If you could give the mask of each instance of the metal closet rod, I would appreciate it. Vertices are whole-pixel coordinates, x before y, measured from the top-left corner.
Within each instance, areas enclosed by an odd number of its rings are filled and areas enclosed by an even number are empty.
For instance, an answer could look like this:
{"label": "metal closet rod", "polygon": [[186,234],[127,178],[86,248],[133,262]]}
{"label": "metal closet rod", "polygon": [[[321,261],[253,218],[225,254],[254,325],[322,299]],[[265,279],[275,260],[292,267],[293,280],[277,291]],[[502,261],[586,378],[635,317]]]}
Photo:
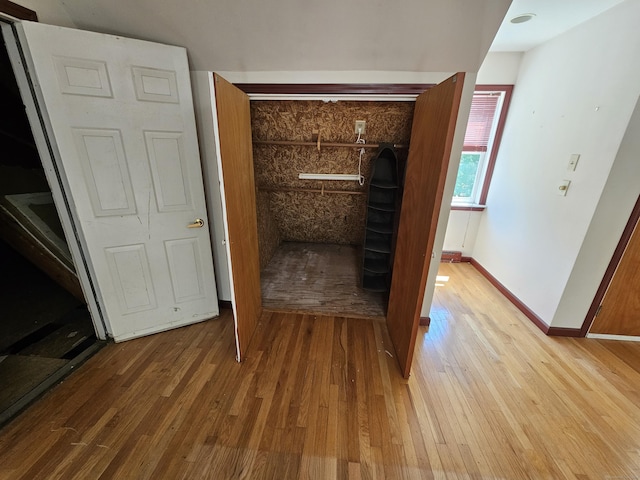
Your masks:
{"label": "metal closet rod", "polygon": [[322,189],[293,188],[281,187],[276,188],[270,187],[259,187],[260,191],[280,193],[296,192],[305,193],[335,194],[358,195],[364,195],[367,193],[363,191],[343,190],[334,190],[324,189],[324,185],[322,185]]}
{"label": "metal closet rod", "polygon": [[[275,140],[253,140],[253,144],[270,145],[280,145],[303,146],[315,146],[319,148],[322,146],[329,147],[341,147],[364,148],[379,148],[380,144],[343,143],[335,142],[313,142],[297,141]],[[397,149],[405,149],[409,146],[402,144],[393,144],[393,147]]]}

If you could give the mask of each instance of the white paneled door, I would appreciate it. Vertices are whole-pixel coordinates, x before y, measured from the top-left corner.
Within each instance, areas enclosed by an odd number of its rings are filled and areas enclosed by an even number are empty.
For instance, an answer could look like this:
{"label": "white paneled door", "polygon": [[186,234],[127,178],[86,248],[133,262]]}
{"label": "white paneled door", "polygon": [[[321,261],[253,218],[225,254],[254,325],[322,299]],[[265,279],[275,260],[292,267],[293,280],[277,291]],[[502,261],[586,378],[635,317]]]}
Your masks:
{"label": "white paneled door", "polygon": [[218,316],[218,307],[186,52],[182,48],[113,36],[28,22],[17,24],[18,36],[50,140],[51,147],[67,197],[107,330],[117,342]]}

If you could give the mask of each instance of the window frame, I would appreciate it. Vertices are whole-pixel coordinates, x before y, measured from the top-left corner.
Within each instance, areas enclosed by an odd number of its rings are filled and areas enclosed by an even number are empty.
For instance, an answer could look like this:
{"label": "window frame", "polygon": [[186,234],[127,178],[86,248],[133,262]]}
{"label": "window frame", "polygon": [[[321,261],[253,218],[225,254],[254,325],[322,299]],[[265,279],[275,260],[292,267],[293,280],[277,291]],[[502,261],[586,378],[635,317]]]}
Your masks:
{"label": "window frame", "polygon": [[461,154],[461,158],[458,170],[457,176],[460,176],[460,170],[462,167],[462,156],[467,155],[478,155],[478,163],[476,173],[476,178],[473,185],[470,197],[455,197],[455,186],[454,189],[454,194],[452,204],[461,205],[465,205],[476,204],[475,199],[480,198],[482,184],[485,176],[488,155],[489,151],[479,151],[467,150],[463,148]]}
{"label": "window frame", "polygon": [[[456,197],[452,197],[451,210],[484,210],[488,194],[502,137],[514,86],[505,84],[487,84],[485,85],[476,85],[474,89],[474,94],[477,92],[499,92],[504,93],[501,104],[498,105],[500,109],[494,133],[490,138],[484,160],[485,166],[480,167],[485,171],[479,176],[480,186],[480,192],[476,196],[468,201],[455,201]],[[477,191],[478,187],[474,185],[474,191]],[[462,153],[466,153],[463,147]]]}

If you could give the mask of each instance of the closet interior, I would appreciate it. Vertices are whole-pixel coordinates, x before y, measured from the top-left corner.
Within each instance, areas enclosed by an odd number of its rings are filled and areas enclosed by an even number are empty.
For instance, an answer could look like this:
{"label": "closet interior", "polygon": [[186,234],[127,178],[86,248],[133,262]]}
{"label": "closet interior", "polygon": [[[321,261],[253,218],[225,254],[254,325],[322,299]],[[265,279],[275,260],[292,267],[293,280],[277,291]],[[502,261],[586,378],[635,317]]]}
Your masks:
{"label": "closet interior", "polygon": [[[385,317],[391,272],[379,271],[374,283],[363,269],[371,268],[371,261],[365,264],[365,257],[374,258],[378,267],[386,260],[391,266],[398,215],[372,210],[380,193],[393,200],[393,211],[398,207],[402,192],[403,167],[407,156],[415,102],[392,101],[252,100],[250,104],[257,206],[258,235],[261,275],[262,301],[265,308],[329,314],[348,314],[354,316]],[[394,153],[395,183],[390,190],[382,191],[371,184],[375,156],[383,146],[388,147],[385,154]],[[300,178],[301,174],[352,175],[350,180],[325,178],[314,179]],[[385,232],[370,232],[372,226],[383,217],[386,222]],[[379,251],[372,239],[384,238],[385,249]],[[357,133],[356,121],[365,121],[364,129]],[[364,249],[366,237],[368,248]]]}

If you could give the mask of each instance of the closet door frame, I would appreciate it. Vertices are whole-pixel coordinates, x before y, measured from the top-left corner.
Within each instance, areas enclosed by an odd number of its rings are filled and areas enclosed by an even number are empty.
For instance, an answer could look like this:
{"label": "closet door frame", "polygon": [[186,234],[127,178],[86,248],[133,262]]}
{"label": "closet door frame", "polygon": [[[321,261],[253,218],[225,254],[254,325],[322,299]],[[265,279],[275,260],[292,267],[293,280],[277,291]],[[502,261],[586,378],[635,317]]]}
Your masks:
{"label": "closet door frame", "polygon": [[[392,339],[397,354],[400,349],[402,358],[398,358],[400,372],[405,378],[409,376],[420,317],[421,309],[426,293],[431,301],[439,259],[444,235],[440,230],[445,229],[450,209],[450,204],[441,200],[452,193],[461,150],[463,138],[475,81],[475,75],[456,74],[465,90],[462,99],[458,95],[452,127],[455,131],[455,135],[451,134],[447,140],[447,146],[439,178],[434,212],[429,215],[430,233],[427,248],[433,252],[419,262],[422,266],[421,281],[418,285],[416,303],[412,305],[413,313],[410,319],[406,317],[408,345],[402,346]],[[327,84],[309,85],[265,84],[235,84],[249,96],[249,100],[311,100],[334,101],[340,100],[351,101],[408,101],[415,102],[418,95],[434,86],[433,84]]]}

